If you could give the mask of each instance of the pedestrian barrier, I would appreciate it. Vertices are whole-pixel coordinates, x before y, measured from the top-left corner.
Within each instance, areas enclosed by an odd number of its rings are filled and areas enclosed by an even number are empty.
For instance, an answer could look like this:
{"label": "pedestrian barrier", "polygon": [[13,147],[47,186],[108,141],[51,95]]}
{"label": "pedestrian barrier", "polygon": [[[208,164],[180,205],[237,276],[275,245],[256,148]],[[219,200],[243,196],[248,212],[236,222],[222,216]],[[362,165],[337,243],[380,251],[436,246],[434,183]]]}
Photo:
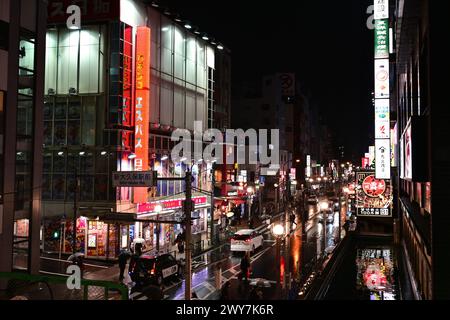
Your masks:
{"label": "pedestrian barrier", "polygon": [[43,275],[34,275],[18,272],[0,272],[0,285],[7,288],[4,290],[0,290],[0,300],[18,299],[17,297],[22,297],[19,299],[33,300],[128,300],[128,289],[124,284],[107,281],[81,279],[80,284],[80,289],[69,289],[67,282],[68,278],[63,276]]}

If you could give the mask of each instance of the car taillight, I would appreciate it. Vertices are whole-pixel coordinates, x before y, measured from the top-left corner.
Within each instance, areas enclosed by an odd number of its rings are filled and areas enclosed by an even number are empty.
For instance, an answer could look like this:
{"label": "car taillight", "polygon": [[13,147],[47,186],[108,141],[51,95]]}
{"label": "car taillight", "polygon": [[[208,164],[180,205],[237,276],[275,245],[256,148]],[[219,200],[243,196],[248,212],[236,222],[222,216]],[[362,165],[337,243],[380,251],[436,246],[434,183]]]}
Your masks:
{"label": "car taillight", "polygon": [[252,239],[246,239],[245,242],[247,242],[247,243],[252,241],[250,240]]}

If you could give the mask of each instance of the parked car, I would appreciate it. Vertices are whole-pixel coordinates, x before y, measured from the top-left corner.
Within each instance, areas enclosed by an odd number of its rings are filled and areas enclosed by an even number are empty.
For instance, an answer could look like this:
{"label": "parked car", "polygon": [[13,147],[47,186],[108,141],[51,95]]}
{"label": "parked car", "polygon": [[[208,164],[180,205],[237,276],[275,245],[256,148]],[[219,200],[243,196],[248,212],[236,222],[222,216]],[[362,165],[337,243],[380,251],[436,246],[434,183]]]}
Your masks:
{"label": "parked car", "polygon": [[181,272],[179,264],[175,258],[170,254],[164,254],[159,256],[149,255],[144,255],[140,256],[137,262],[134,267],[130,272],[130,277],[133,281],[137,283],[141,283],[145,285],[152,283],[156,283],[157,285],[161,285],[165,279],[174,276],[178,276]]}
{"label": "parked car", "polygon": [[258,248],[263,246],[264,240],[263,236],[255,230],[251,229],[245,229],[239,231],[235,233],[231,240],[231,252],[254,252]]}

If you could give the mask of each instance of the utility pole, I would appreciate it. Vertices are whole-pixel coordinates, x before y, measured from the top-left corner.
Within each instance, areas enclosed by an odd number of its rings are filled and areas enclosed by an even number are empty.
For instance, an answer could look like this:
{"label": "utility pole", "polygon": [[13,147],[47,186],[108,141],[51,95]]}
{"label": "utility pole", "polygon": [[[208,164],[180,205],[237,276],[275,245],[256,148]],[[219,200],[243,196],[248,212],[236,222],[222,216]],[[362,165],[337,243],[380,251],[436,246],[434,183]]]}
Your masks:
{"label": "utility pole", "polygon": [[215,163],[212,163],[211,176],[211,198],[210,203],[211,201],[210,214],[211,214],[210,227],[211,231],[210,232],[211,245],[213,246],[215,243],[214,221],[215,203],[215,195],[214,197],[215,185],[216,181],[215,180]]}
{"label": "utility pole", "polygon": [[73,240],[72,238],[73,244],[72,242],[73,248],[73,254],[77,253],[76,252],[76,238],[77,232],[76,234],[77,215],[78,203],[77,203],[79,191],[80,183],[77,166],[75,166],[75,182],[76,184],[74,194],[74,198],[73,217]]}
{"label": "utility pole", "polygon": [[186,193],[184,210],[185,212],[185,228],[186,236],[185,263],[186,261],[185,268],[186,268],[185,273],[186,273],[185,280],[185,300],[191,300],[191,281],[192,273],[191,267],[192,263],[191,258],[191,226],[192,196],[192,175],[190,171],[186,171],[185,178],[185,185],[186,189],[185,192]]}

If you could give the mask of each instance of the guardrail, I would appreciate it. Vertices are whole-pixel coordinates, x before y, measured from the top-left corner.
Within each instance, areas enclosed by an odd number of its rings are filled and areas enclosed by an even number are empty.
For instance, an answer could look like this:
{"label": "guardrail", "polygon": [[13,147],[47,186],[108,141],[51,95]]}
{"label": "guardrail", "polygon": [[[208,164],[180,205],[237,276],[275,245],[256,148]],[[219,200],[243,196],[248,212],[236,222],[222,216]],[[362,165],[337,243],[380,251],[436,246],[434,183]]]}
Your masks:
{"label": "guardrail", "polygon": [[331,258],[327,261],[321,261],[326,264],[315,278],[315,280],[312,284],[307,292],[305,292],[302,299],[307,300],[322,300],[326,295],[328,291],[330,285],[337,271],[341,265],[344,259],[345,254],[353,242],[354,238],[354,234],[348,234],[338,245],[335,250]]}
{"label": "guardrail", "polygon": [[124,284],[107,281],[95,280],[81,279],[80,284],[80,289],[69,289],[67,286],[67,277],[61,276],[39,275],[33,275],[25,273],[15,272],[0,272],[0,282],[6,281],[6,290],[0,293],[0,299],[17,299],[17,297],[28,300],[108,300],[112,299],[119,300],[128,300],[128,289]]}

